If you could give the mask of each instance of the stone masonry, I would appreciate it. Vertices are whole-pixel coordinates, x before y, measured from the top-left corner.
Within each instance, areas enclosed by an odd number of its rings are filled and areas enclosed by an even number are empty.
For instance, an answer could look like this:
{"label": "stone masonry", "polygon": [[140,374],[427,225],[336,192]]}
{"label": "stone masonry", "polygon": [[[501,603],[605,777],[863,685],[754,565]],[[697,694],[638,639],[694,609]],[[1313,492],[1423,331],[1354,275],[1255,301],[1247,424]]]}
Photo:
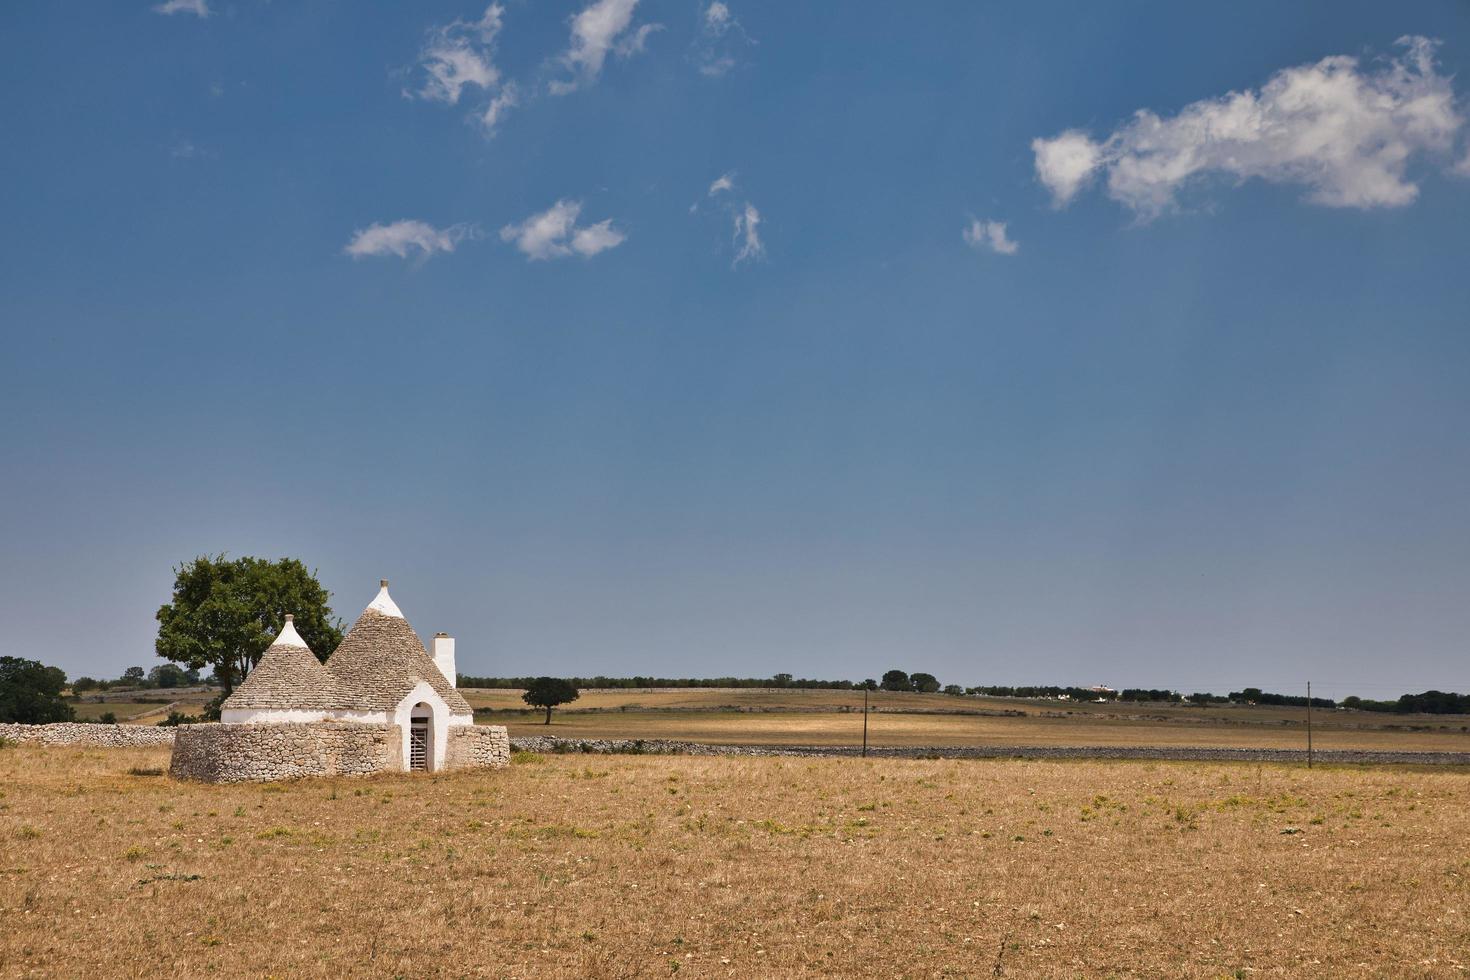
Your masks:
{"label": "stone masonry", "polygon": [[0,724],[0,739],[14,742],[47,745],[74,745],[108,747],[122,747],[168,745],[174,742],[176,729],[172,727],[64,722],[41,725],[18,724],[12,723]]}
{"label": "stone masonry", "polygon": [[401,729],[397,726],[336,722],[291,724],[226,724],[216,723],[180,726],[175,743],[169,774],[175,778],[217,782],[266,781],[312,776],[363,776],[401,768]]}
{"label": "stone masonry", "polygon": [[449,727],[445,761],[445,769],[482,768],[500,768],[508,765],[510,756],[510,742],[506,727],[472,725]]}
{"label": "stone masonry", "polygon": [[[217,723],[179,726],[169,773],[175,778],[215,782],[267,781],[314,776],[363,776],[403,770],[401,726],[330,721],[292,724],[266,723],[234,724]],[[451,726],[446,747],[445,769],[500,768],[509,764],[509,737],[503,726]]]}

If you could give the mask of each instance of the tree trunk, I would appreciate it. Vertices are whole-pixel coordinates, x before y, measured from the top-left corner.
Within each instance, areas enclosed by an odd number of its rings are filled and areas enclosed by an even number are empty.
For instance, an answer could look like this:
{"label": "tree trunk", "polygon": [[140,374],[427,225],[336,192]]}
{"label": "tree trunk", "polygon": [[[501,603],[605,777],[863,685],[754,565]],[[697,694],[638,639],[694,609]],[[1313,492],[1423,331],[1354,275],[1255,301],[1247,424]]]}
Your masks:
{"label": "tree trunk", "polygon": [[546,716],[544,724],[549,725],[551,718],[551,714],[552,708],[549,704],[546,708]]}

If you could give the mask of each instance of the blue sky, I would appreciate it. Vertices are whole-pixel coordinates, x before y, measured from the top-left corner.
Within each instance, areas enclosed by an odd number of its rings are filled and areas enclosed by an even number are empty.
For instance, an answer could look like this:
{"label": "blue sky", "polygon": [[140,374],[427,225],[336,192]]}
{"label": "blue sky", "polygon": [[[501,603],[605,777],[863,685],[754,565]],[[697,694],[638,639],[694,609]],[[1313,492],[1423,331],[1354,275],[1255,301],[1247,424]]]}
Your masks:
{"label": "blue sky", "polygon": [[897,5],[628,0],[390,4],[179,0],[106,4],[61,15],[52,4],[10,4],[0,16],[0,205],[0,415],[3,650],[98,675],[152,662],[153,618],[179,561],[204,552],[297,556],[316,568],[350,621],[385,577],[420,633],[453,631],[465,672],[870,677],[893,665],[962,683],[1098,683],[1222,690],[1248,685],[1382,696],[1434,686],[1464,690],[1470,618],[1470,316],[1470,9],[1461,3]]}

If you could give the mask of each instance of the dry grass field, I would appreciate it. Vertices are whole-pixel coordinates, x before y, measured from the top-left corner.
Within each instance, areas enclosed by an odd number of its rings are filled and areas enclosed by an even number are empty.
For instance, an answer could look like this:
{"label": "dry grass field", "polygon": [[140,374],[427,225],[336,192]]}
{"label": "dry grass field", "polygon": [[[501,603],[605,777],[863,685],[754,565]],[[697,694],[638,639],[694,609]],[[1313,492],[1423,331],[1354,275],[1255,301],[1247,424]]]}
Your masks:
{"label": "dry grass field", "polygon": [[50,977],[1004,976],[1009,977],[1447,977],[1470,965],[1470,773],[1452,770],[1330,769],[1237,764],[564,756],[522,758],[507,771],[238,786],[177,784],[158,774],[167,751],[6,747],[0,753],[0,975]]}
{"label": "dry grass field", "polygon": [[[878,692],[869,719],[869,744],[881,746],[952,746],[975,745],[1305,748],[1305,710],[1262,706],[1187,707],[1174,705],[1072,703]],[[506,724],[514,735],[547,734],[572,738],[642,738],[759,745],[854,745],[862,739],[861,693],[847,691],[673,689],[587,691],[574,703],[554,711],[551,727],[543,726],[540,714],[526,711],[518,690],[470,690],[466,692],[482,723]],[[1470,717],[1314,711],[1314,745],[1320,749],[1424,751],[1470,751]]]}

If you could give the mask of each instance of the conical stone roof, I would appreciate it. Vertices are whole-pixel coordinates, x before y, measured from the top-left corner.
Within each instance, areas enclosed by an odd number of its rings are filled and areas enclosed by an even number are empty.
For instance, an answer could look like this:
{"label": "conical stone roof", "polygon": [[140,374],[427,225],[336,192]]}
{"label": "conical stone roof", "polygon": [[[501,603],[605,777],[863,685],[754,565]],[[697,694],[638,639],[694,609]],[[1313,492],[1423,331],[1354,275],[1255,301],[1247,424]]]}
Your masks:
{"label": "conical stone roof", "polygon": [[385,579],[377,596],[364,611],[327,662],[327,669],[335,678],[349,700],[349,707],[361,710],[392,711],[421,680],[429,684],[447,704],[452,714],[472,714],[472,708],[439,670],[416,634],[389,595]]}
{"label": "conical stone roof", "polygon": [[222,704],[222,710],[331,710],[345,707],[345,695],[336,679],[313,654],[295,629],[292,615],[288,614],[282,631],[241,684]]}

